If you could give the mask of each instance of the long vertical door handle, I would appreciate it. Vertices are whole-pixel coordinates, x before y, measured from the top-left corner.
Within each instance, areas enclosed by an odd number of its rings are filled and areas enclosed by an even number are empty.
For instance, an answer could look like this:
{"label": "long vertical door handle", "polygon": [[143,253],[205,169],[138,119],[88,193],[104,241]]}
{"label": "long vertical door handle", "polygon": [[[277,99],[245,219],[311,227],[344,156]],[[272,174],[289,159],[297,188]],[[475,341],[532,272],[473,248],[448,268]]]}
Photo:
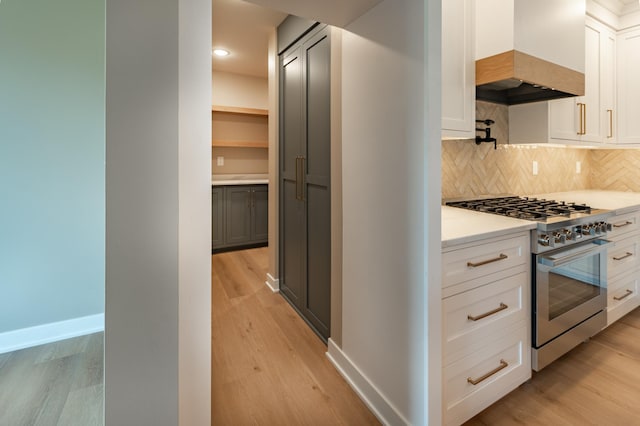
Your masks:
{"label": "long vertical door handle", "polygon": [[300,201],[300,156],[296,157],[296,200]]}
{"label": "long vertical door handle", "polygon": [[305,162],[306,160],[304,156],[301,156],[300,159],[301,164],[300,171],[301,171],[300,176],[301,187],[300,196],[300,201],[305,201],[305,176],[306,178]]}
{"label": "long vertical door handle", "polygon": [[613,136],[613,110],[611,109],[607,109],[609,121],[609,133],[607,137],[608,138],[612,138]]}

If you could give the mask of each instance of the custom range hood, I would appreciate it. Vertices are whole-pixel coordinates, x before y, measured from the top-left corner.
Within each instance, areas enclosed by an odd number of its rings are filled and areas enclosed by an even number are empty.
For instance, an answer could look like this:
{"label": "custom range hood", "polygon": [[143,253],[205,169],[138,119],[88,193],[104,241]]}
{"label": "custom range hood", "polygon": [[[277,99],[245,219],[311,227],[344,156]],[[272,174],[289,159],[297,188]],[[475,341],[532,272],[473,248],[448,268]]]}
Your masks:
{"label": "custom range hood", "polygon": [[476,99],[510,105],[584,95],[585,41],[585,0],[476,0]]}

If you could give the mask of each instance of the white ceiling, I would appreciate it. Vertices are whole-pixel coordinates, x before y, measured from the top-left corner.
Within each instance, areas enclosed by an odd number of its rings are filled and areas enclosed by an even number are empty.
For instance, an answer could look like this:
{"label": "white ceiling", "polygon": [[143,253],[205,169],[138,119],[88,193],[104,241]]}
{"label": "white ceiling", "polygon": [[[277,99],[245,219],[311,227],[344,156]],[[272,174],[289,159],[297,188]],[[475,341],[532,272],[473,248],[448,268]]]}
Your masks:
{"label": "white ceiling", "polygon": [[266,78],[267,74],[268,43],[269,33],[273,28],[278,26],[286,16],[286,14],[268,9],[240,0],[212,0],[212,42],[213,48],[223,48],[231,52],[229,56],[222,58],[213,56],[212,62],[214,70],[229,72]]}
{"label": "white ceiling", "polygon": [[[316,20],[341,27],[345,26],[382,0],[212,0],[213,16],[212,43],[214,48],[224,48],[232,53],[226,58],[213,57],[213,69],[267,78],[268,39],[270,30],[278,26],[287,15],[274,9],[287,11],[298,16]],[[258,5],[267,5],[269,9]]]}

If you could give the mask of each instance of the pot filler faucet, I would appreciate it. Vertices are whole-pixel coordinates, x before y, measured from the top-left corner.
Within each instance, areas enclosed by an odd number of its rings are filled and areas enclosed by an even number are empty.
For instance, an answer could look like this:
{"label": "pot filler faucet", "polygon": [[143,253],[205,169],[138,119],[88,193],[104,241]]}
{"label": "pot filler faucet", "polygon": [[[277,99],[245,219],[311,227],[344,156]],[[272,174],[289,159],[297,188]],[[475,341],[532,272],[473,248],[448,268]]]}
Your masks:
{"label": "pot filler faucet", "polygon": [[485,120],[476,120],[475,119],[476,123],[480,123],[485,124],[486,128],[478,128],[476,127],[475,131],[485,132],[485,137],[476,136],[475,144],[479,145],[484,142],[494,143],[494,149],[497,149],[497,142],[496,138],[491,138],[491,130],[490,126],[496,122],[490,119]]}

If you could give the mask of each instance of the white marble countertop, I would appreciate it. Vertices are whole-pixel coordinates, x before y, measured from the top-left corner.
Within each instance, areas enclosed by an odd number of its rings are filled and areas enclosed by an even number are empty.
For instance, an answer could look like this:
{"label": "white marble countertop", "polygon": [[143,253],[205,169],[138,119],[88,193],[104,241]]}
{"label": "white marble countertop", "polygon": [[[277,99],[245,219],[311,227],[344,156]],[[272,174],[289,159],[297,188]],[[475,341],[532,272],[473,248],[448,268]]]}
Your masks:
{"label": "white marble countertop", "polygon": [[514,232],[533,229],[537,226],[536,222],[468,210],[456,207],[442,206],[442,223],[441,227],[442,237],[442,248],[508,234]]}
{"label": "white marble countertop", "polygon": [[211,186],[240,185],[247,185],[268,184],[268,174],[220,174],[218,175],[212,175],[211,180]]}
{"label": "white marble countertop", "polygon": [[552,199],[560,201],[579,203],[588,205],[594,208],[610,210],[614,210],[618,214],[629,212],[640,208],[640,193],[631,192],[593,190],[582,190],[580,191],[573,191],[542,194],[536,194],[532,196],[540,198]]}

